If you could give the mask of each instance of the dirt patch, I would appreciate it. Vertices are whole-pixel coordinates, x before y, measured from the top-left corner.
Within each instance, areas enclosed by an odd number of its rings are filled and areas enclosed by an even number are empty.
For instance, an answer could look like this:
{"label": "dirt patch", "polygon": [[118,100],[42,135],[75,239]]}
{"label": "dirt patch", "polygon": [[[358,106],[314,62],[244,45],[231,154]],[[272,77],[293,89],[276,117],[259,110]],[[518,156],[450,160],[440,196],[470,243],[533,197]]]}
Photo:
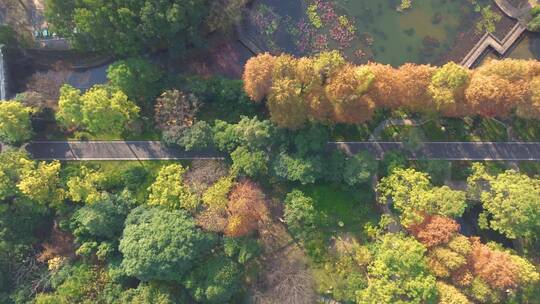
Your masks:
{"label": "dirt patch", "polygon": [[249,50],[236,39],[235,38],[228,41],[223,41],[215,44],[209,48],[192,55],[183,60],[175,65],[180,72],[199,75],[207,77],[214,75],[218,75],[237,79],[241,78],[244,66],[248,59],[254,55]]}

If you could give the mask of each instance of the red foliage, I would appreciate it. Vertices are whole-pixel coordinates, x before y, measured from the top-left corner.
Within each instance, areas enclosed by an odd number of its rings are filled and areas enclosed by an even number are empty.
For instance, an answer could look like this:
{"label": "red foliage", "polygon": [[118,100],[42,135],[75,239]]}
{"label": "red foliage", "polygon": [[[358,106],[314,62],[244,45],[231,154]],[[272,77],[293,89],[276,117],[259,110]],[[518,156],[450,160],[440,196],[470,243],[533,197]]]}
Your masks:
{"label": "red foliage", "polygon": [[241,236],[249,234],[258,228],[259,224],[267,219],[268,214],[268,210],[266,206],[264,195],[259,186],[253,182],[246,180],[239,183],[232,189],[227,208],[230,215],[225,233],[230,236]]}
{"label": "red foliage", "polygon": [[458,231],[460,227],[456,221],[452,219],[434,215],[436,216],[426,216],[422,223],[409,226],[408,229],[419,241],[428,247],[431,247],[448,243],[451,239]]}
{"label": "red foliage", "polygon": [[489,285],[494,288],[500,289],[517,288],[519,281],[519,267],[514,264],[509,254],[501,251],[496,251],[483,244],[476,238],[473,242],[473,246],[470,258],[470,263],[473,273],[481,278]]}

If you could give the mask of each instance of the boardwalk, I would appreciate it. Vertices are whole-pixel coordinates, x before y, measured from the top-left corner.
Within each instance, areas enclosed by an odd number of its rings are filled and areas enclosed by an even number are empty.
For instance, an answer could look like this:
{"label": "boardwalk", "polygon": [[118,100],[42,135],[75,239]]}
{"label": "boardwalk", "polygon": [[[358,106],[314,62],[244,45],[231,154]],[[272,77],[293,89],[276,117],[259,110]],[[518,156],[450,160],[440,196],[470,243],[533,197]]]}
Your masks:
{"label": "boardwalk", "polygon": [[525,7],[521,9],[515,7],[507,0],[495,0],[495,2],[501,11],[509,17],[516,20],[516,24],[514,26],[501,41],[496,36],[491,33],[486,32],[470,51],[464,57],[460,64],[470,69],[486,51],[489,47],[496,51],[499,55],[503,56],[516,42],[527,29],[525,20],[529,10],[529,7]]}
{"label": "boardwalk", "polygon": [[[224,154],[214,151],[190,152],[166,147],[159,142],[153,141],[90,141],[80,142],[76,141],[70,142],[56,141],[54,142],[33,142],[27,145],[26,149],[35,159],[48,160],[56,159],[64,161],[115,160],[170,160],[193,159],[219,159],[224,158]],[[527,160],[540,161],[540,142],[426,142],[421,149],[414,153],[405,152],[402,144],[398,142],[330,142],[329,148],[334,149],[339,148],[349,154],[354,154],[365,150],[380,159],[388,152],[394,150],[400,150],[408,154],[409,159],[473,160],[481,160],[514,161]]]}
{"label": "boardwalk", "polygon": [[470,68],[476,63],[479,57],[483,55],[486,50],[491,47],[494,50],[501,56],[505,54],[514,44],[521,36],[527,29],[526,26],[522,25],[521,23],[517,22],[510,32],[509,32],[505,38],[501,41],[491,33],[485,33],[477,44],[471,50],[465,57],[460,64],[465,67]]}

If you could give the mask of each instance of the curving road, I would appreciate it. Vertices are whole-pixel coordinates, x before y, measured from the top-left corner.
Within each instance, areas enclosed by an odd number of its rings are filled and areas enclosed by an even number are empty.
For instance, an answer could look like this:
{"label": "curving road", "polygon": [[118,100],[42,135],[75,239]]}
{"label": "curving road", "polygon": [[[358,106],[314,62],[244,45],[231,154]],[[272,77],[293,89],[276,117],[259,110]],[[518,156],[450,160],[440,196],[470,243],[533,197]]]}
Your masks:
{"label": "curving road", "polygon": [[[215,151],[184,151],[180,149],[167,147],[158,141],[35,141],[25,146],[26,150],[36,159],[43,160],[84,161],[93,160],[171,160],[194,159],[222,159],[226,155]],[[409,152],[398,142],[328,142],[329,149],[340,149],[350,155],[365,151],[371,153],[378,159],[383,158],[384,154],[393,150],[403,151],[411,160],[420,159],[505,161],[540,161],[540,142],[429,142],[423,143],[420,149],[413,153]]]}

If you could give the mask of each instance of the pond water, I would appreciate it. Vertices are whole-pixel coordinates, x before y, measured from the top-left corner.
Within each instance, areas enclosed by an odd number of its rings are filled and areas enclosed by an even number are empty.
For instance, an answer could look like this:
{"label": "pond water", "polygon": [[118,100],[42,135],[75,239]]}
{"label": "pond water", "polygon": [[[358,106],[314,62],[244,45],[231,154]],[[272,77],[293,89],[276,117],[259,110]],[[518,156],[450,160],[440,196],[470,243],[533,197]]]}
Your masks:
{"label": "pond water", "polygon": [[258,41],[264,41],[266,48],[277,53],[282,51],[299,55],[305,55],[325,50],[340,49],[349,60],[359,63],[371,60],[397,66],[406,62],[423,63],[436,63],[440,57],[452,48],[458,35],[471,27],[474,14],[473,6],[467,1],[445,0],[414,0],[411,8],[404,11],[398,11],[400,0],[295,0],[286,1],[260,0],[255,2],[251,9],[248,27],[251,34],[257,35]]}
{"label": "pond water", "polygon": [[465,1],[436,0],[414,0],[412,8],[403,12],[398,12],[396,1],[348,0],[340,1],[343,10],[353,14],[358,30],[366,32],[373,37],[373,43],[371,49],[375,61],[398,65],[408,62],[434,62],[444,53],[450,50],[457,35],[464,18],[471,13],[472,7],[464,5]]}
{"label": "pond water", "polygon": [[[524,59],[531,59],[540,60],[540,33],[536,33],[528,32],[518,41],[516,45],[511,48],[503,57],[505,58]],[[486,54],[484,56],[478,64],[478,65],[482,65],[490,60],[496,59],[501,59],[500,55],[491,50]]]}

